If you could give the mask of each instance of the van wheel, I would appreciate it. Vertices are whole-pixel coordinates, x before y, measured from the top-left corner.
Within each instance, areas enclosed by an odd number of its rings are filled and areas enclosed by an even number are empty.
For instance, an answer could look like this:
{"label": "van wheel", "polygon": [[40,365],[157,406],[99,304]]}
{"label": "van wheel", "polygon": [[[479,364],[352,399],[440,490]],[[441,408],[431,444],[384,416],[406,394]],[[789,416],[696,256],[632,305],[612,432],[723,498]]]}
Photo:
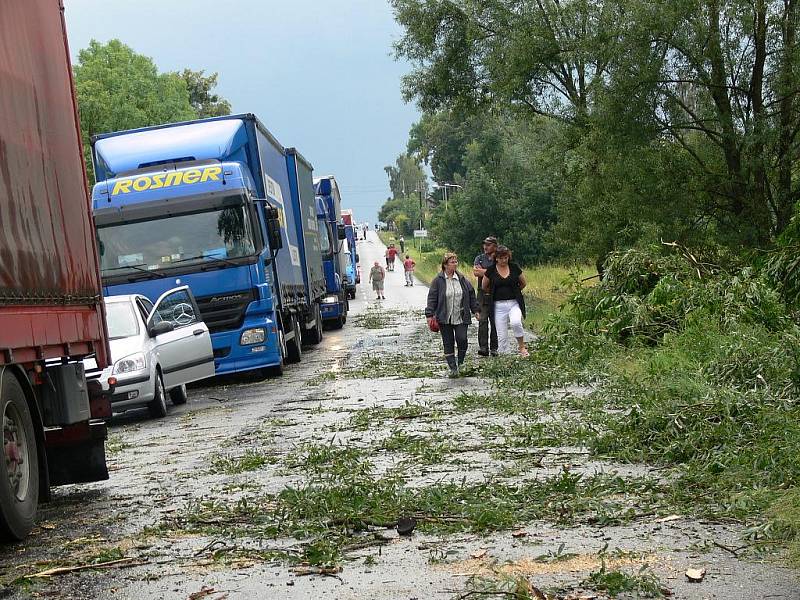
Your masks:
{"label": "van wheel", "polygon": [[152,401],[147,405],[151,416],[155,418],[162,418],[166,416],[167,412],[165,393],[163,382],[160,372],[156,371],[155,395]]}
{"label": "van wheel", "polygon": [[0,414],[3,428],[4,460],[0,461],[0,539],[8,541],[24,539],[32,529],[39,499],[39,468],[38,455],[33,424],[30,412],[23,389],[14,375],[6,373],[0,382]]}
{"label": "van wheel", "polygon": [[294,317],[291,318],[291,324],[294,335],[292,340],[287,340],[286,345],[287,349],[286,358],[286,363],[298,363],[301,361],[302,353],[302,343],[300,327],[298,320]]}
{"label": "van wheel", "polygon": [[185,384],[181,385],[181,386],[171,389],[169,393],[172,404],[176,406],[181,405],[186,403],[188,399],[188,392]]}

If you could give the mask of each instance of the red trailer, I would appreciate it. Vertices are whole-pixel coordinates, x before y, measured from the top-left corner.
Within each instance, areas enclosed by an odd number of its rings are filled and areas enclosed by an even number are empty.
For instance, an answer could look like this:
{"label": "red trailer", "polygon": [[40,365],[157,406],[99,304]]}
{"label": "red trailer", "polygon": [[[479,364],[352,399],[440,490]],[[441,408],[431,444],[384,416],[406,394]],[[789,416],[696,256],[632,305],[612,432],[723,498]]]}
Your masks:
{"label": "red trailer", "polygon": [[99,367],[105,366],[108,355],[97,253],[81,146],[76,103],[61,0],[1,0],[0,5],[0,395],[5,461],[0,461],[0,539],[22,539],[31,531],[39,500],[48,500],[51,485],[108,479],[104,445],[106,434],[105,417],[111,417],[109,398],[96,386],[88,386],[81,360],[94,354]]}

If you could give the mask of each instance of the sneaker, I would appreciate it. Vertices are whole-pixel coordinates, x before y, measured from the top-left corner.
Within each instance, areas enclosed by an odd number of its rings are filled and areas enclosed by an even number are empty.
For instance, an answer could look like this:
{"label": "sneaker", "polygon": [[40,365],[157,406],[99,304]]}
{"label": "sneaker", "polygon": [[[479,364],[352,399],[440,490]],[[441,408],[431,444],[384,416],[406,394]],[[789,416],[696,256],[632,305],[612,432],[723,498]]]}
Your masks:
{"label": "sneaker", "polygon": [[479,350],[477,353],[478,355],[483,357],[487,357],[490,355],[489,351],[483,350]]}
{"label": "sneaker", "polygon": [[457,378],[459,377],[459,373],[458,368],[454,368],[449,370],[448,374],[448,378]]}
{"label": "sneaker", "polygon": [[490,353],[492,357],[497,357],[498,355],[499,354],[497,350],[492,350]]}

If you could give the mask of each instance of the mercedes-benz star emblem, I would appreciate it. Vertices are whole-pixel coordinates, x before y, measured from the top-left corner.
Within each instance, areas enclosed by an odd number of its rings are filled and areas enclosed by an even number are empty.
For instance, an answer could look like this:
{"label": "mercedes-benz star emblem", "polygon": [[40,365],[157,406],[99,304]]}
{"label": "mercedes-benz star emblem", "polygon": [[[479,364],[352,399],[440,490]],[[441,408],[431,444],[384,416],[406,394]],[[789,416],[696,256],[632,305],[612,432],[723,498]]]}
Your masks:
{"label": "mercedes-benz star emblem", "polygon": [[186,303],[179,303],[173,307],[173,321],[180,325],[185,325],[190,323],[195,320],[194,310],[192,306]]}

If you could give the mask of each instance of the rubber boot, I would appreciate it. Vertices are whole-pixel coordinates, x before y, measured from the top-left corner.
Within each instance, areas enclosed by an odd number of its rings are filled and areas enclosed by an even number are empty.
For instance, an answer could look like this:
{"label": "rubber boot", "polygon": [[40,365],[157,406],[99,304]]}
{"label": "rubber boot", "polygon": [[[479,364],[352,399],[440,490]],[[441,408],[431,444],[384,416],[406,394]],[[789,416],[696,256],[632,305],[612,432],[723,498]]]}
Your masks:
{"label": "rubber boot", "polygon": [[458,364],[459,366],[463,365],[467,353],[466,349],[459,349],[458,352]]}
{"label": "rubber boot", "polygon": [[445,356],[449,368],[449,372],[448,377],[453,378],[458,377],[458,367],[456,361],[456,357],[452,355]]}

